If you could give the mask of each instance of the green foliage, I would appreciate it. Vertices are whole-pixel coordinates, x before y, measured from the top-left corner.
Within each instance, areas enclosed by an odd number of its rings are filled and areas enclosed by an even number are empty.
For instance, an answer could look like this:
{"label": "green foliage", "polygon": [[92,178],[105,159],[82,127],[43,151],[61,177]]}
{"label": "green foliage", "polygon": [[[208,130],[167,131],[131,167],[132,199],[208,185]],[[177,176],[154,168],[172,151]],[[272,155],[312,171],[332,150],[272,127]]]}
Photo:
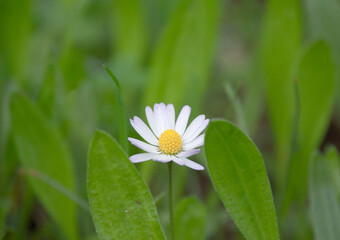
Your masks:
{"label": "green foliage", "polygon": [[127,124],[127,120],[125,111],[125,107],[123,101],[121,93],[121,89],[120,84],[118,80],[112,72],[105,66],[104,67],[105,69],[115,84],[117,88],[117,94],[119,109],[119,135],[120,143],[122,146],[124,150],[128,152],[128,142],[127,138],[128,138]]}
{"label": "green foliage", "polygon": [[189,197],[180,201],[177,206],[174,219],[175,225],[175,238],[178,240],[202,240],[206,239],[205,229],[206,227],[206,210],[204,206],[197,198],[193,197]]}
{"label": "green foliage", "polygon": [[26,65],[27,58],[28,54],[28,49],[30,36],[32,28],[32,18],[31,14],[32,10],[32,0],[6,0],[1,2],[0,11],[0,29],[1,33],[0,44],[0,58],[2,57],[7,61],[5,61],[8,73],[9,73],[22,80],[22,73]]}
{"label": "green foliage", "polygon": [[279,239],[278,229],[276,221],[276,217],[271,190],[262,157],[255,145],[244,133],[235,126],[229,122],[221,120],[214,120],[209,125],[206,133],[205,144],[206,157],[208,168],[211,178],[216,190],[229,213],[240,230],[247,239]]}
{"label": "green foliage", "polygon": [[159,223],[157,212],[150,192],[144,181],[119,145],[106,133],[97,131],[93,139],[90,147],[88,163],[88,195],[93,219],[98,234],[101,239],[165,239],[163,232]]}
{"label": "green foliage", "polygon": [[40,92],[38,104],[43,112],[49,117],[52,117],[54,109],[55,101],[55,72],[52,66],[49,66]]}
{"label": "green foliage", "polygon": [[314,40],[322,39],[326,41],[330,46],[332,50],[334,59],[337,61],[338,66],[340,66],[340,33],[338,24],[340,21],[340,5],[339,1],[329,0],[317,1],[319,0],[305,0],[308,23],[308,27],[311,35]]}
{"label": "green foliage", "polygon": [[134,62],[140,63],[143,59],[147,44],[148,36],[145,14],[141,5],[141,1],[137,0],[119,0],[115,1],[112,1],[112,10],[111,19],[113,23],[114,28],[112,32],[113,34],[114,41],[112,41],[114,45],[113,47],[117,56],[124,60],[127,59]]}
{"label": "green foliage", "polygon": [[340,201],[338,196],[339,190],[334,178],[338,175],[340,170],[339,161],[339,155],[335,147],[329,148],[324,156],[318,153],[313,156],[310,162],[309,171],[309,181],[310,209],[313,228],[316,240],[320,240],[324,239],[331,240],[335,240],[340,238],[340,229],[338,225],[340,221]]}
{"label": "green foliage", "polygon": [[299,66],[297,76],[297,80],[299,92],[299,111],[298,134],[298,152],[295,154],[290,166],[290,175],[288,179],[288,194],[295,199],[304,199],[306,195],[307,183],[308,162],[312,151],[319,146],[324,136],[330,121],[335,95],[335,83],[336,77],[335,68],[328,45],[324,42],[315,42],[308,50],[303,57]]}
{"label": "green foliage", "polygon": [[270,116],[275,136],[277,155],[277,175],[279,185],[282,181],[286,170],[289,157],[295,108],[295,103],[292,70],[293,72],[293,64],[296,58],[300,46],[301,32],[300,5],[298,0],[292,0],[282,1],[270,0],[267,6],[267,10],[265,18],[262,48],[263,65],[267,87],[268,104]]}
{"label": "green foliage", "polygon": [[202,95],[208,79],[208,70],[210,65],[213,45],[216,36],[218,0],[183,0],[180,4],[172,16],[154,56],[151,66],[150,78],[147,87],[145,97],[145,105],[151,105],[160,101],[173,103],[177,109],[185,101],[191,105],[196,105]]}
{"label": "green foliage", "polygon": [[[31,103],[28,99],[18,95],[13,95],[11,103],[11,115],[13,127],[13,132],[16,145],[22,167],[34,175],[36,170],[45,174],[70,190],[74,190],[74,179],[72,169],[72,161],[69,153],[58,133],[54,127],[47,121],[37,107]],[[44,182],[34,177],[28,177],[30,183],[36,195],[50,215],[64,232],[68,239],[77,239],[76,220],[76,206],[70,199]]]}

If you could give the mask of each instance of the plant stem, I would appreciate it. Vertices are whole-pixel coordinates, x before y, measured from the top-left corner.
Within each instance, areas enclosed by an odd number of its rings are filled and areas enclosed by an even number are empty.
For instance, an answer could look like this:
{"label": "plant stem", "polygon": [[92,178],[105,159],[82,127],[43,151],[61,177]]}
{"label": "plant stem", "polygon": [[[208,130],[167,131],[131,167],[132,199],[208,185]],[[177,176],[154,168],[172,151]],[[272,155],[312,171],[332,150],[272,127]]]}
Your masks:
{"label": "plant stem", "polygon": [[169,163],[168,161],[168,165],[169,181],[169,185],[168,183],[169,189],[169,210],[170,222],[170,226],[171,240],[174,240],[174,230],[173,213],[173,202],[172,185],[172,161],[170,161]]}

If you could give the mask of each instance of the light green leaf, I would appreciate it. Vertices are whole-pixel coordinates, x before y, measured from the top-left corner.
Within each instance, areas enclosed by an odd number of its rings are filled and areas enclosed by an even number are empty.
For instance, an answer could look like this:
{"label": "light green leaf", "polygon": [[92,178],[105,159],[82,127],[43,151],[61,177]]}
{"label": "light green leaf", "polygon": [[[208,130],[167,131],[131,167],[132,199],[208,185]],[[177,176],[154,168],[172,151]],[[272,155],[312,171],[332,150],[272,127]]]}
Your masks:
{"label": "light green leaf", "polygon": [[143,12],[143,8],[139,0],[119,0],[115,1],[112,1],[112,13],[111,15],[114,28],[112,32],[115,41],[112,41],[114,45],[113,47],[115,55],[121,60],[127,59],[133,62],[140,63],[143,59],[145,52],[147,48],[147,42],[148,36],[145,13]]}
{"label": "light green leaf", "polygon": [[145,105],[150,105],[161,101],[174,103],[175,107],[179,107],[184,101],[192,106],[197,104],[203,93],[208,77],[208,72],[211,60],[212,50],[213,44],[216,37],[216,33],[218,9],[218,0],[185,0],[180,2],[178,7],[173,14],[153,58],[148,86],[146,90],[145,99]]}
{"label": "light green leaf", "polygon": [[287,188],[288,193],[293,199],[301,200],[305,198],[307,191],[307,175],[310,156],[313,149],[317,149],[323,139],[330,121],[335,95],[336,77],[335,68],[328,45],[324,42],[315,42],[308,50],[303,57],[298,69],[297,78],[299,93],[299,112],[298,135],[298,151],[291,162]]}
{"label": "light green leaf", "polygon": [[197,198],[193,197],[188,197],[179,202],[176,209],[174,221],[175,223],[174,228],[175,226],[175,236],[176,240],[202,240],[206,239],[206,211],[204,206]]}
{"label": "light green leaf", "polygon": [[279,239],[275,210],[270,186],[261,154],[251,140],[238,128],[229,122],[222,120],[213,120],[208,127],[205,139],[205,149],[208,168],[211,178],[216,190],[230,215],[240,230],[247,239],[271,239],[269,240]]}
{"label": "light green leaf", "polygon": [[292,67],[297,56],[301,40],[301,22],[300,5],[298,0],[292,0],[282,1],[270,0],[267,4],[267,10],[265,19],[262,46],[263,65],[267,88],[267,93],[270,117],[274,132],[276,145],[277,157],[277,170],[276,175],[278,179],[277,184],[280,185],[284,178],[289,157],[292,134],[295,106],[293,79],[292,73],[293,71]]}
{"label": "light green leaf", "polygon": [[[66,188],[74,191],[74,181],[72,169],[72,162],[68,151],[56,130],[50,123],[46,121],[44,117],[37,107],[31,103],[28,99],[18,95],[13,95],[11,105],[11,116],[12,120],[14,137],[20,160],[24,168],[28,169],[37,170],[47,175],[51,178],[58,182]],[[68,239],[77,239],[76,220],[76,208],[74,202],[58,191],[46,183],[33,177],[29,177],[29,181],[36,195],[42,204],[46,209],[50,215],[64,232]]]}
{"label": "light green leaf", "polygon": [[157,212],[150,192],[146,184],[119,145],[106,133],[97,131],[93,139],[90,147],[88,163],[88,193],[91,211],[97,232],[101,239],[165,239],[158,218]]}
{"label": "light green leaf", "polygon": [[335,96],[336,76],[336,68],[331,55],[330,49],[325,42],[317,42],[311,46],[304,56],[299,68],[297,78],[299,90],[300,106],[299,131],[299,143],[304,152],[309,152],[309,153],[321,143],[330,121]]}
{"label": "light green leaf", "polygon": [[[316,240],[321,240],[325,239],[330,240],[335,240],[340,239],[340,229],[338,225],[340,221],[340,202],[337,193],[336,185],[333,178],[334,164],[335,162],[339,163],[339,156],[335,148],[332,148],[327,151],[326,155],[316,154],[311,158],[309,169],[309,192],[311,204],[310,205],[310,209],[314,234]],[[337,171],[340,171],[338,164]]]}

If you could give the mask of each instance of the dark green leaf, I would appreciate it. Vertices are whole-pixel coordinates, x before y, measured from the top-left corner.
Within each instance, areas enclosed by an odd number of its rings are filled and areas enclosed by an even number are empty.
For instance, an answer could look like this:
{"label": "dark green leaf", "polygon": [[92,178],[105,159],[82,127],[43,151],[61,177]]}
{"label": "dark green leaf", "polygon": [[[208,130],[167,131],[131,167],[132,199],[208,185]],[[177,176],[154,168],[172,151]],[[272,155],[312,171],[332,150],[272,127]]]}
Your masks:
{"label": "dark green leaf", "polygon": [[244,133],[231,123],[223,120],[213,120],[210,124],[206,132],[205,145],[206,157],[209,171],[211,178],[216,190],[230,215],[243,234],[248,239],[271,239],[269,240],[279,239],[278,229],[270,184],[266,172],[262,157],[260,153],[254,144]]}
{"label": "dark green leaf", "polygon": [[165,239],[163,232],[159,223],[157,212],[150,192],[148,188],[136,169],[118,144],[106,133],[97,131],[93,139],[90,147],[88,165],[88,194],[92,215],[98,235],[102,239]]}

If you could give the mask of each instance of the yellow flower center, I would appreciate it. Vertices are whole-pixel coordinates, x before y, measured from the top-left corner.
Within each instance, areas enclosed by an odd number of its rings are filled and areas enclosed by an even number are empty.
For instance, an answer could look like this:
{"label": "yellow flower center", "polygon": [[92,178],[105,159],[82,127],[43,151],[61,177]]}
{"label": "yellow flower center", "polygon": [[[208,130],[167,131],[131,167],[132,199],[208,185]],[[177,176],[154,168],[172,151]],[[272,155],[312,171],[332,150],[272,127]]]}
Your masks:
{"label": "yellow flower center", "polygon": [[175,130],[169,129],[162,133],[159,139],[159,146],[160,150],[166,154],[170,154],[172,155],[176,154],[181,151],[182,147],[182,140],[180,136]]}

